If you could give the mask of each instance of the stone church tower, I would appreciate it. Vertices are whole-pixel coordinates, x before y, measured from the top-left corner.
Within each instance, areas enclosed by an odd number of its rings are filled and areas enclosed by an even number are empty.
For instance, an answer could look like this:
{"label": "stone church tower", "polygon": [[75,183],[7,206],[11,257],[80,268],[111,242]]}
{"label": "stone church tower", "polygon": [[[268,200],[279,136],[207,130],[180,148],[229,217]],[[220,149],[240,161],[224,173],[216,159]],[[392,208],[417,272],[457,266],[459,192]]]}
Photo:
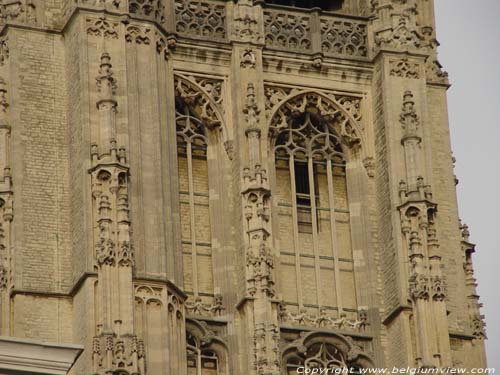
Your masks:
{"label": "stone church tower", "polygon": [[57,343],[81,344],[85,349],[69,374],[91,375],[292,375],[309,368],[349,367],[354,374],[366,367],[485,367],[484,330],[471,259],[474,250],[467,227],[459,223],[446,105],[447,76],[437,60],[433,0],[0,0],[0,334]]}

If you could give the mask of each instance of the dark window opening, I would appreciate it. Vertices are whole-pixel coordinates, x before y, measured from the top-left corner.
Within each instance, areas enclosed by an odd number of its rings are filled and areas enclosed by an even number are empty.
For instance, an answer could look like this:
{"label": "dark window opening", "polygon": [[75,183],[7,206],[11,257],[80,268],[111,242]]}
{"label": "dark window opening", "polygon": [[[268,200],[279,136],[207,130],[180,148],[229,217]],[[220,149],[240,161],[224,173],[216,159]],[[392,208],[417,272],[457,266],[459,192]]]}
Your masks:
{"label": "dark window opening", "polygon": [[334,11],[342,9],[343,0],[284,0],[266,0],[266,3],[272,4],[289,6],[302,8],[306,8],[308,9],[317,7],[327,11]]}
{"label": "dark window opening", "polygon": [[[300,233],[305,233],[312,234],[312,219],[311,196],[311,185],[309,175],[308,164],[303,162],[295,162],[294,166],[295,178],[296,198],[297,210],[298,228]],[[315,176],[315,167],[314,165],[313,176]],[[317,190],[317,184],[315,181],[314,185]],[[315,191],[315,197],[317,198],[317,194]]]}

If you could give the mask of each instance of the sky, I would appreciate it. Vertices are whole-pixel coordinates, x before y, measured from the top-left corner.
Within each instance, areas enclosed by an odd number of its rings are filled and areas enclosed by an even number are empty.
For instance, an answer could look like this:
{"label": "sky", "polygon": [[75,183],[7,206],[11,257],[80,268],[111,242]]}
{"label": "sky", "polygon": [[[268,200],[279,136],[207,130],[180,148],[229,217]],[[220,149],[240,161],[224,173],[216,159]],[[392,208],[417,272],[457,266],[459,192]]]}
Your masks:
{"label": "sky", "polygon": [[500,373],[500,249],[499,242],[500,226],[499,185],[500,143],[500,0],[435,0],[436,12],[437,38],[441,44],[439,48],[439,60],[449,74],[452,85],[448,92],[448,104],[453,152],[457,160],[455,172],[460,181],[457,188],[460,213],[463,222],[469,225],[471,233],[471,242],[478,244],[474,257],[475,275],[479,285],[478,291],[484,304],[482,312],[486,317],[488,339],[487,343],[488,367],[496,367],[496,373]]}

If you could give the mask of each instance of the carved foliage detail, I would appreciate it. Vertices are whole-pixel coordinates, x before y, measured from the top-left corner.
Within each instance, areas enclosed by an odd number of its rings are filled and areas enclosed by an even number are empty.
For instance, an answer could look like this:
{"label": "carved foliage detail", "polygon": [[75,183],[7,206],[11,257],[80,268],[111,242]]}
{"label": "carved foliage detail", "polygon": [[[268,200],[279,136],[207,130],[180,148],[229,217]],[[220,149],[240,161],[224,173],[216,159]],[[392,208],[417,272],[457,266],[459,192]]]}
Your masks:
{"label": "carved foliage detail", "polygon": [[177,76],[175,82],[176,96],[180,97],[197,115],[200,120],[210,128],[216,127],[221,125],[222,121],[223,85],[223,81],[208,78],[192,77],[187,77]]}

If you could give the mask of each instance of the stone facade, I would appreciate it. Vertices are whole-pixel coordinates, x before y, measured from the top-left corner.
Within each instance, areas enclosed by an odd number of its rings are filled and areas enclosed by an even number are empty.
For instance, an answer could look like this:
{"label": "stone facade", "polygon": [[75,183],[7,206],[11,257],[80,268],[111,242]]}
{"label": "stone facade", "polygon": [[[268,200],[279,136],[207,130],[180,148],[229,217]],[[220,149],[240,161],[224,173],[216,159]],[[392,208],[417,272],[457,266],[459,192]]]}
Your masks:
{"label": "stone facade", "polygon": [[447,76],[438,61],[432,0],[231,1],[215,0],[1,0],[0,13],[0,335],[82,345],[85,349],[69,374],[88,375],[266,375],[295,374],[299,367],[485,367],[485,329],[474,277],[468,227],[459,223],[446,105]]}

